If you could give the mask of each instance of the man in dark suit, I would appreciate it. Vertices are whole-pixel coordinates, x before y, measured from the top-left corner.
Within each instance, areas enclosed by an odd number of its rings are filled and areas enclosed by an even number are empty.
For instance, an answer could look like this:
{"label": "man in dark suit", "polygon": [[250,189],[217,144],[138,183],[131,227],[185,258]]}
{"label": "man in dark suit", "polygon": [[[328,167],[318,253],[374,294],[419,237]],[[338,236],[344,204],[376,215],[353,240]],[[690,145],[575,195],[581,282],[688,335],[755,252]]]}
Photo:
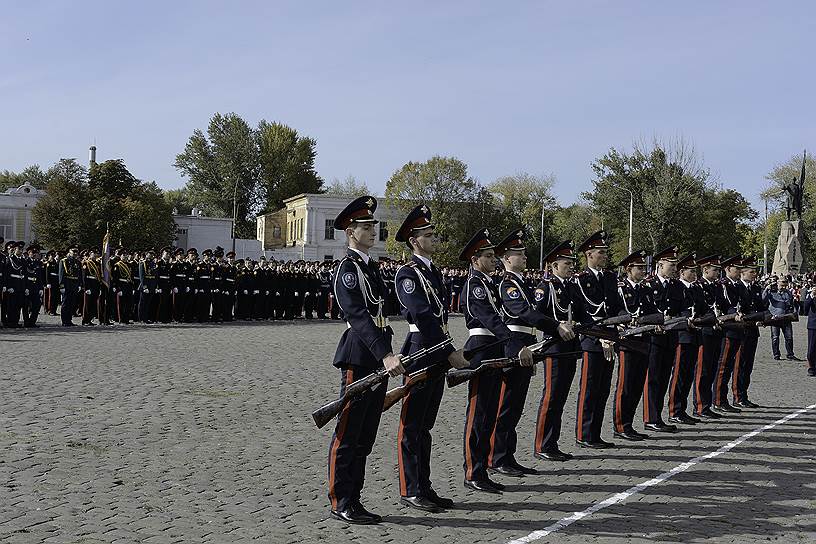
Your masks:
{"label": "man in dark suit", "polygon": [[725,313],[730,314],[734,313],[738,314],[734,324],[723,324],[725,331],[713,387],[713,409],[723,413],[739,413],[740,409],[734,407],[728,403],[728,383],[734,368],[736,357],[744,338],[744,328],[742,324],[742,314],[750,311],[751,303],[748,290],[741,286],[740,279],[742,260],[738,255],[724,260],[722,264],[726,276],[721,282],[721,288],[718,293],[720,307],[725,308]]}
{"label": "man in dark suit", "polygon": [[[334,220],[334,229],[344,231],[349,244],[347,254],[340,262],[334,276],[334,293],[348,327],[340,338],[333,365],[341,371],[340,396],[348,385],[384,367],[393,378],[404,373],[400,355],[395,355],[391,345],[393,332],[382,312],[385,289],[375,262],[369,257],[369,250],[376,242],[376,220],[373,215],[378,203],[373,197],[365,196],[353,200]],[[332,517],[351,523],[364,524],[379,523],[382,518],[364,508],[360,500],[364,480],[366,460],[374,444],[381,416],[386,389],[384,383],[350,401],[339,414],[329,448],[328,481]]]}
{"label": "man in dark suit", "polygon": [[[694,417],[709,420],[720,419],[722,416],[711,409],[712,403],[712,386],[721,348],[723,335],[722,328],[717,325],[703,327],[701,331],[701,350],[695,367],[694,400]],[[719,278],[722,267],[720,256],[715,254],[697,260],[703,276],[697,281],[702,290],[708,313],[712,313],[718,316],[723,314],[728,309],[720,307],[721,297],[717,295],[721,288]]]}

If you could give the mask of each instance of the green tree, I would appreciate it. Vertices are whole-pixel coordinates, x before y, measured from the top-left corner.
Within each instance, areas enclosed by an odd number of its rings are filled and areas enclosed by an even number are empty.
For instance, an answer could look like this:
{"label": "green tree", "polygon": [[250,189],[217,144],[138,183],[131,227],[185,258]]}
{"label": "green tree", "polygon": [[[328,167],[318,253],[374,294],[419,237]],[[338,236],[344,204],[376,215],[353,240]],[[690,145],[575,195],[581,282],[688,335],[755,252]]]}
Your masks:
{"label": "green tree", "polygon": [[188,188],[186,186],[179,189],[165,190],[164,193],[164,199],[175,213],[183,215],[190,215],[195,204],[191,199]]}
{"label": "green tree", "polygon": [[110,160],[93,166],[89,173],[73,160],[62,160],[48,171],[49,183],[44,197],[40,199],[32,211],[34,226],[40,241],[48,247],[61,248],[67,243],[77,243],[84,247],[99,247],[108,227],[115,242],[120,241],[129,248],[139,249],[169,244],[173,238],[175,228],[170,211],[170,206],[165,200],[161,189],[154,183],[147,183],[137,180],[127,169],[121,160]]}
{"label": "green tree", "polygon": [[626,256],[628,239],[628,219],[630,191],[634,202],[633,249],[657,250],[674,243],[684,251],[696,251],[700,253],[735,252],[739,250],[741,238],[736,228],[755,219],[757,214],[737,191],[722,189],[711,180],[709,172],[690,145],[680,141],[667,144],[655,142],[650,146],[636,144],[632,152],[628,153],[613,149],[591,165],[595,173],[594,190],[583,195],[601,218],[605,229],[611,233],[612,254],[616,257]]}
{"label": "green tree", "polygon": [[578,202],[565,207],[559,207],[554,211],[552,223],[550,229],[550,237],[554,240],[551,245],[545,247],[545,252],[549,251],[557,243],[567,240],[571,240],[577,245],[584,241],[593,233],[602,229],[601,218],[593,211],[592,207],[585,203]]}
{"label": "green tree", "polygon": [[186,188],[191,200],[197,203],[206,214],[218,217],[236,217],[236,237],[251,237],[255,234],[254,216],[262,204],[261,188],[259,184],[260,165],[258,148],[252,128],[240,117],[233,113],[223,115],[216,113],[210,121],[206,135],[198,128],[189,139],[182,154],[176,156],[175,167],[189,180]]}
{"label": "green tree", "polygon": [[[486,218],[495,217],[493,200],[488,192],[469,176],[466,164],[456,158],[436,156],[424,162],[409,162],[396,171],[387,182],[385,194],[387,203],[406,214],[419,203],[427,204],[431,208],[433,222],[441,241],[435,259],[440,265],[461,265],[457,258],[460,250],[477,228],[488,226]],[[405,246],[389,237],[386,247],[391,254],[398,255],[405,251]]]}
{"label": "green tree", "polygon": [[45,189],[48,182],[48,177],[46,173],[42,171],[39,165],[33,165],[27,167],[19,173],[12,172],[7,169],[0,173],[0,193],[11,188],[17,188],[27,182],[37,189]]}
{"label": "green tree", "polygon": [[295,129],[280,123],[272,123],[262,120],[255,131],[255,138],[259,156],[261,192],[264,200],[263,213],[283,208],[283,200],[302,193],[321,193],[323,189],[323,181],[317,174],[314,164],[316,156],[316,141],[309,137],[299,136]]}
{"label": "green tree", "polygon": [[325,194],[337,196],[352,197],[352,198],[371,194],[370,190],[365,182],[359,182],[355,177],[350,175],[342,181],[335,177],[330,184],[326,188]]}
{"label": "green tree", "polygon": [[503,221],[496,236],[505,236],[512,229],[523,227],[526,232],[526,244],[530,267],[538,267],[540,254],[542,227],[542,210],[543,212],[543,238],[545,250],[553,245],[556,241],[551,228],[557,207],[556,198],[551,194],[554,181],[553,176],[541,177],[522,172],[514,175],[501,177],[488,186],[488,190],[495,200],[499,218]]}

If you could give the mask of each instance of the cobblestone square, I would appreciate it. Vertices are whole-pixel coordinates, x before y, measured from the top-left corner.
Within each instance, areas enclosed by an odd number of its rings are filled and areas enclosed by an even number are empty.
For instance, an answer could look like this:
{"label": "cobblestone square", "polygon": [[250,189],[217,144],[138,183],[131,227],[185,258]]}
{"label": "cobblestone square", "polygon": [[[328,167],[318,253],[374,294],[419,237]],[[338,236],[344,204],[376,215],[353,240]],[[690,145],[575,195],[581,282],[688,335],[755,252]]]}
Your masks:
{"label": "cobblestone square", "polygon": [[[575,460],[561,464],[533,461],[531,447],[535,415],[541,392],[541,374],[535,376],[520,429],[520,461],[543,470],[543,475],[501,480],[509,489],[503,496],[478,495],[463,488],[461,439],[466,387],[447,389],[434,436],[433,481],[440,494],[454,498],[457,509],[428,517],[399,505],[396,451],[397,406],[385,414],[371,459],[362,502],[387,519],[379,526],[351,527],[330,518],[326,492],[326,456],[332,425],[316,430],[310,412],[337,394],[338,373],[330,364],[343,323],[333,322],[60,328],[47,316],[41,329],[0,331],[0,541],[9,543],[330,542],[508,542],[519,538],[540,542],[816,542],[816,408],[750,437],[722,454],[700,461],[645,489],[546,535],[534,532],[706,454],[816,402],[816,379],[805,376],[805,362],[772,361],[767,330],[762,332],[750,397],[764,407],[633,445],[618,442],[618,448],[599,452],[577,449],[573,442],[577,375],[566,410],[562,449],[576,454]],[[805,355],[806,331],[803,321],[794,328],[797,355]],[[459,345],[466,336],[461,317],[452,319],[452,332]],[[402,343],[407,326],[395,322],[395,349]],[[606,423],[604,438],[611,439],[611,423]]]}

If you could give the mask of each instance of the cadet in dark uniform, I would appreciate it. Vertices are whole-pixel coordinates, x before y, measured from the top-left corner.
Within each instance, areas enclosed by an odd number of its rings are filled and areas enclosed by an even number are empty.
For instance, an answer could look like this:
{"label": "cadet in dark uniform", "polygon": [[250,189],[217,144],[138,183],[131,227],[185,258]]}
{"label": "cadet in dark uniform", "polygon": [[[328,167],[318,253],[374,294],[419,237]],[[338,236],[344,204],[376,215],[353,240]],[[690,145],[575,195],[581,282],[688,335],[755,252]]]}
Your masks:
{"label": "cadet in dark uniform", "polygon": [[[694,410],[693,415],[698,418],[709,420],[720,419],[720,415],[711,410],[712,400],[712,385],[720,353],[722,338],[722,330],[720,325],[703,327],[701,331],[701,344],[695,368],[693,389],[694,397]],[[703,293],[707,313],[712,313],[719,317],[725,310],[719,306],[722,298],[718,296],[718,292],[721,288],[719,280],[721,268],[720,255],[710,255],[697,260],[701,270],[702,276],[698,281]]]}
{"label": "cadet in dark uniform", "polygon": [[112,260],[111,281],[111,288],[113,292],[114,300],[114,304],[113,311],[116,322],[123,324],[129,324],[131,319],[132,311],[134,288],[134,280],[131,267],[129,263],[129,253],[122,247],[116,249]]}
{"label": "cadet in dark uniform", "polygon": [[169,323],[171,318],[172,308],[172,278],[171,263],[172,248],[168,247],[164,247],[161,251],[161,257],[156,263],[156,277],[157,281],[156,290],[156,300],[155,305],[156,309],[155,320],[162,323]]}
{"label": "cadet in dark uniform", "polygon": [[[613,405],[614,437],[632,441],[641,441],[649,436],[634,430],[633,423],[636,409],[644,392],[644,387],[648,365],[648,356],[637,351],[619,347],[619,360],[617,384]],[[653,302],[651,289],[643,282],[647,267],[645,251],[640,250],[634,252],[622,260],[618,265],[626,271],[626,277],[621,283],[618,290],[621,301],[620,313],[627,313],[636,317],[640,317],[660,312]]]}
{"label": "cadet in dark uniform", "polygon": [[153,300],[157,286],[157,275],[156,271],[157,267],[155,260],[155,253],[152,249],[146,252],[145,259],[139,265],[139,291],[140,295],[139,308],[139,321],[146,323],[153,323],[153,315],[151,311],[153,307]]}
{"label": "cadet in dark uniform", "polygon": [[23,325],[28,328],[37,327],[36,323],[40,310],[45,287],[45,270],[40,255],[40,248],[35,245],[30,245],[26,250],[27,256],[25,268],[25,274],[26,278],[24,294],[25,298],[23,310]]}
{"label": "cadet in dark uniform", "polygon": [[45,312],[49,315],[55,316],[59,300],[59,264],[55,251],[48,251],[46,255],[45,272],[46,282],[44,300]]}
{"label": "cadet in dark uniform", "polygon": [[6,288],[6,271],[8,258],[6,253],[7,249],[4,244],[5,240],[4,237],[0,236],[0,328],[3,328],[7,319],[5,308]]}
{"label": "cadet in dark uniform", "polygon": [[[563,340],[571,341],[574,337],[571,324],[563,324],[536,308],[533,291],[523,280],[522,275],[526,268],[527,259],[523,239],[523,229],[517,229],[504,238],[494,249],[495,254],[500,257],[506,271],[499,285],[504,321],[511,333],[511,337],[519,339],[526,347],[536,343],[538,329],[548,336],[560,335]],[[538,473],[538,471],[520,464],[515,457],[517,446],[517,427],[523,411],[531,379],[535,372],[535,367],[519,367],[504,368],[501,374],[501,381],[496,422],[491,438],[488,465],[491,471],[515,477]]]}
{"label": "cadet in dark uniform", "polygon": [[807,374],[811,377],[816,377],[816,286],[810,288],[805,297],[803,310],[808,319],[807,326],[808,344],[806,361],[808,365]]}
{"label": "cadet in dark uniform", "polygon": [[317,311],[319,319],[327,319],[329,310],[329,299],[331,291],[331,272],[329,263],[325,262],[320,265],[320,269],[318,273],[319,285],[319,295]]}
{"label": "cadet in dark uniform", "polygon": [[233,321],[234,311],[236,296],[236,280],[235,257],[235,252],[230,251],[226,253],[226,260],[223,264],[222,270],[223,284],[222,294],[224,302],[223,313],[224,321]]}
{"label": "cadet in dark uniform", "polygon": [[[490,275],[496,268],[494,248],[486,228],[476,233],[461,252],[459,259],[470,263],[470,273],[463,290],[463,308],[469,337],[465,345],[466,350],[482,349],[470,360],[470,367],[477,368],[483,360],[503,357],[519,357],[522,366],[530,367],[534,364],[532,354],[519,337],[514,337],[501,316],[501,299],[496,285]],[[500,370],[490,370],[470,380],[464,434],[464,454],[465,486],[473,490],[499,494],[505,487],[491,480],[487,472],[491,438],[494,432],[499,406],[499,397],[502,380]],[[489,344],[495,343],[494,347],[484,348]]]}
{"label": "cadet in dark uniform", "polygon": [[82,285],[83,289],[82,324],[86,326],[94,326],[93,319],[96,318],[102,323],[103,318],[100,305],[100,300],[102,288],[102,271],[97,261],[97,256],[98,252],[94,249],[89,249],[86,257],[82,265]]}
{"label": "cadet in dark uniform", "polygon": [[176,248],[174,252],[174,260],[170,266],[171,302],[171,317],[174,322],[184,322],[184,313],[190,289],[188,275],[189,277],[189,266],[185,259],[185,251],[181,248]]}
{"label": "cadet in dark uniform", "polygon": [[722,263],[726,276],[721,282],[721,288],[718,294],[720,298],[720,306],[724,308],[726,314],[737,313],[736,324],[723,324],[724,331],[725,331],[713,387],[713,409],[725,413],[739,413],[741,409],[731,406],[728,402],[728,383],[732,373],[737,353],[742,344],[745,329],[741,326],[741,314],[750,311],[750,300],[748,290],[743,288],[740,279],[742,260],[738,255],[725,260]]}
{"label": "cadet in dark uniform", "polygon": [[[579,446],[600,449],[614,447],[614,444],[601,439],[602,426],[614,371],[615,353],[614,345],[612,341],[583,336],[581,340],[581,347],[584,352],[580,381],[576,422],[576,442]],[[593,234],[578,247],[578,252],[584,253],[588,267],[572,280],[578,288],[582,302],[587,312],[596,322],[618,314],[619,299],[617,291],[617,279],[614,273],[604,269],[608,262],[606,231],[599,231]]]}
{"label": "cadet in dark uniform", "polygon": [[[546,460],[562,462],[572,459],[572,455],[561,451],[558,444],[560,438],[563,411],[576,370],[577,352],[581,351],[579,339],[573,335],[571,339],[559,342],[545,352],[543,389],[537,417],[534,445],[535,457]],[[563,241],[555,246],[544,258],[552,276],[541,281],[534,291],[534,297],[537,309],[562,324],[571,326],[573,322],[590,324],[594,321],[585,311],[580,294],[576,285],[570,281],[574,271],[576,259],[573,241]],[[559,354],[573,352],[565,357]]]}
{"label": "cadet in dark uniform", "polygon": [[195,265],[194,274],[196,285],[195,289],[196,307],[196,318],[199,323],[209,322],[212,299],[212,280],[213,266],[211,261],[212,253],[212,249],[205,249],[201,254],[202,260]]}
{"label": "cadet in dark uniform", "polygon": [[[678,428],[674,425],[666,424],[661,417],[672,368],[678,345],[676,332],[667,331],[661,334],[655,334],[650,336],[649,363],[643,395],[644,429],[657,432],[676,433]],[[654,277],[646,283],[651,290],[653,300],[659,311],[668,318],[679,317],[683,300],[681,287],[675,277],[678,258],[676,246],[670,246],[656,253],[652,258],[656,268]]]}
{"label": "cadet in dark uniform", "polygon": [[184,312],[184,322],[189,323],[193,322],[197,320],[197,304],[198,282],[197,275],[198,253],[196,248],[188,248],[186,256],[187,274],[187,284],[189,288],[186,298]]}
{"label": "cadet in dark uniform", "polygon": [[20,317],[23,310],[25,299],[26,277],[26,259],[23,252],[24,242],[10,242],[6,244],[7,250],[10,250],[7,260],[6,267],[6,289],[5,298],[6,320],[3,324],[9,328],[16,328],[20,326]]}
{"label": "cadet in dark uniform", "polygon": [[58,281],[61,294],[62,294],[61,309],[60,313],[61,317],[61,322],[63,326],[74,326],[72,319],[76,308],[77,298],[81,290],[80,275],[81,277],[81,266],[76,257],[76,253],[79,248],[75,245],[70,245],[66,257],[62,258],[59,263]]}
{"label": "cadet in dark uniform", "polygon": [[[748,399],[748,390],[760,334],[758,326],[754,324],[745,324],[744,339],[735,358],[732,385],[733,405],[740,408],[759,408],[759,406]],[[745,295],[750,302],[750,310],[743,310],[743,314],[749,312],[754,313],[768,310],[768,304],[763,300],[762,288],[756,280],[758,266],[755,257],[751,256],[743,259],[741,267],[741,278],[740,282],[744,287]]]}
{"label": "cadet in dark uniform", "polygon": [[702,317],[708,310],[702,289],[697,282],[697,266],[695,254],[691,253],[678,261],[679,276],[678,283],[683,288],[679,291],[682,296],[681,309],[678,317],[687,317],[689,322],[688,329],[678,331],[678,342],[668,395],[669,413],[668,423],[693,425],[701,421],[691,416],[686,411],[693,378],[694,369],[698,358],[701,341],[701,332],[690,322],[695,318]]}
{"label": "cadet in dark uniform", "polygon": [[[447,325],[449,296],[442,283],[439,271],[431,260],[436,246],[436,237],[428,206],[422,205],[411,210],[394,238],[408,245],[413,254],[411,260],[397,270],[394,281],[402,314],[408,323],[409,331],[401,352],[405,356],[440,343],[448,337]],[[410,390],[403,400],[398,433],[398,460],[401,503],[430,513],[453,507],[453,501],[439,496],[430,482],[431,432],[435,423],[444,389],[444,375],[440,374],[437,378],[428,380]],[[419,362],[413,366],[406,368],[406,372],[413,372],[446,360],[455,368],[462,368],[468,365],[461,351],[449,346],[436,357]]]}
{"label": "cadet in dark uniform", "polygon": [[[372,373],[384,366],[391,376],[398,376],[404,372],[401,362],[401,355],[394,355],[391,343],[393,332],[382,312],[384,287],[375,262],[370,259],[368,251],[375,244],[376,236],[374,213],[377,203],[373,197],[363,196],[350,203],[335,219],[334,228],[345,232],[349,246],[346,257],[340,262],[335,273],[333,289],[347,327],[340,340],[333,363],[341,372],[341,396],[347,385]],[[332,517],[351,523],[369,524],[381,522],[381,517],[366,510],[360,501],[364,480],[366,460],[374,444],[380,420],[386,388],[384,384],[350,401],[338,415],[336,427],[330,443],[328,465],[328,483]]]}

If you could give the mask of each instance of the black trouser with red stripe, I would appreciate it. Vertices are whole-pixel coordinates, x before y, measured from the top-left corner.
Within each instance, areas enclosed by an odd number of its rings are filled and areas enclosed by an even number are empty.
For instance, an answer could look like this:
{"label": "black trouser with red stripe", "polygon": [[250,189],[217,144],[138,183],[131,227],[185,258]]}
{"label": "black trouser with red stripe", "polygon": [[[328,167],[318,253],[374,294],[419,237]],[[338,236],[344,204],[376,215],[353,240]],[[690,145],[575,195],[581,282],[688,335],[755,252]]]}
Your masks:
{"label": "black trouser with red stripe", "polygon": [[400,495],[404,497],[427,496],[432,488],[430,477],[430,464],[432,441],[431,431],[434,427],[444,390],[445,381],[443,375],[414,386],[403,399],[398,434],[398,456]]}
{"label": "black trouser with red stripe", "polygon": [[537,417],[535,441],[535,451],[539,453],[558,450],[558,441],[560,437],[563,411],[577,367],[575,355],[568,358],[558,358],[554,356],[545,358],[543,371],[544,377],[543,390]]}
{"label": "black trouser with red stripe", "polygon": [[594,443],[601,439],[601,432],[607,401],[609,396],[614,368],[614,363],[606,360],[602,352],[590,351],[585,351],[583,355],[576,419],[576,440]]}
{"label": "black trouser with red stripe", "polygon": [[[468,382],[468,402],[466,412],[463,442],[465,480],[482,480],[487,478],[487,466],[490,449],[490,442],[495,426],[498,409],[501,381],[500,370],[489,370],[484,373],[475,377]],[[502,357],[504,353],[503,347],[497,346],[480,351],[470,362],[470,367],[475,368],[483,360]]]}
{"label": "black trouser with red stripe", "polygon": [[670,333],[664,333],[668,337],[657,341],[651,341],[648,359],[648,367],[643,395],[644,423],[662,423],[662,412],[674,360],[678,346],[676,336]]}
{"label": "black trouser with red stripe", "polygon": [[116,306],[115,307],[115,318],[117,322],[125,324],[130,323],[130,319],[132,314],[133,294],[133,289],[128,285],[123,285],[119,287],[120,293],[115,295]]}
{"label": "black trouser with red stripe", "polygon": [[695,369],[694,400],[695,404],[694,414],[699,414],[711,407],[712,401],[712,386],[716,371],[722,345],[722,335],[718,332],[710,334],[706,330],[702,335],[701,353],[699,353]]}
{"label": "black trouser with red stripe", "polygon": [[679,417],[684,414],[687,415],[686,410],[688,403],[688,399],[693,381],[694,371],[698,357],[700,348],[700,344],[696,342],[678,343],[678,347],[675,353],[675,359],[672,371],[669,392],[669,415],[672,417]]}
{"label": "black trouser with red stripe", "polygon": [[732,389],[733,401],[736,403],[748,400],[748,391],[758,343],[759,335],[759,331],[747,330],[741,346],[735,358],[732,385]]}
{"label": "black trouser with red stripe", "polygon": [[644,354],[633,351],[619,350],[619,363],[616,390],[613,402],[613,422],[614,430],[619,433],[630,432],[634,430],[632,426],[637,407],[644,392],[644,387],[648,365],[648,357]]}
{"label": "black trouser with red stripe", "polygon": [[[517,449],[517,434],[516,429],[522,415],[531,379],[534,372],[532,368],[518,367],[512,367],[502,371],[496,420],[490,441],[490,450],[488,458],[488,467],[494,467],[514,465],[516,461],[514,456]],[[521,338],[526,346],[536,343],[536,336],[512,331],[512,335]]]}
{"label": "black trouser with red stripe", "polygon": [[[347,404],[338,416],[336,426],[329,447],[328,472],[329,499],[333,510],[344,511],[352,504],[359,501],[364,482],[366,458],[370,454],[377,435],[387,384],[383,383],[372,390],[367,391]],[[347,385],[374,372],[372,369],[351,365],[341,369],[341,379],[340,396],[342,396]]]}
{"label": "black trouser with red stripe", "polygon": [[722,342],[721,354],[718,363],[713,386],[713,402],[714,406],[720,406],[728,403],[728,383],[732,373],[736,356],[742,343],[742,338],[738,337],[730,337],[726,336]]}

